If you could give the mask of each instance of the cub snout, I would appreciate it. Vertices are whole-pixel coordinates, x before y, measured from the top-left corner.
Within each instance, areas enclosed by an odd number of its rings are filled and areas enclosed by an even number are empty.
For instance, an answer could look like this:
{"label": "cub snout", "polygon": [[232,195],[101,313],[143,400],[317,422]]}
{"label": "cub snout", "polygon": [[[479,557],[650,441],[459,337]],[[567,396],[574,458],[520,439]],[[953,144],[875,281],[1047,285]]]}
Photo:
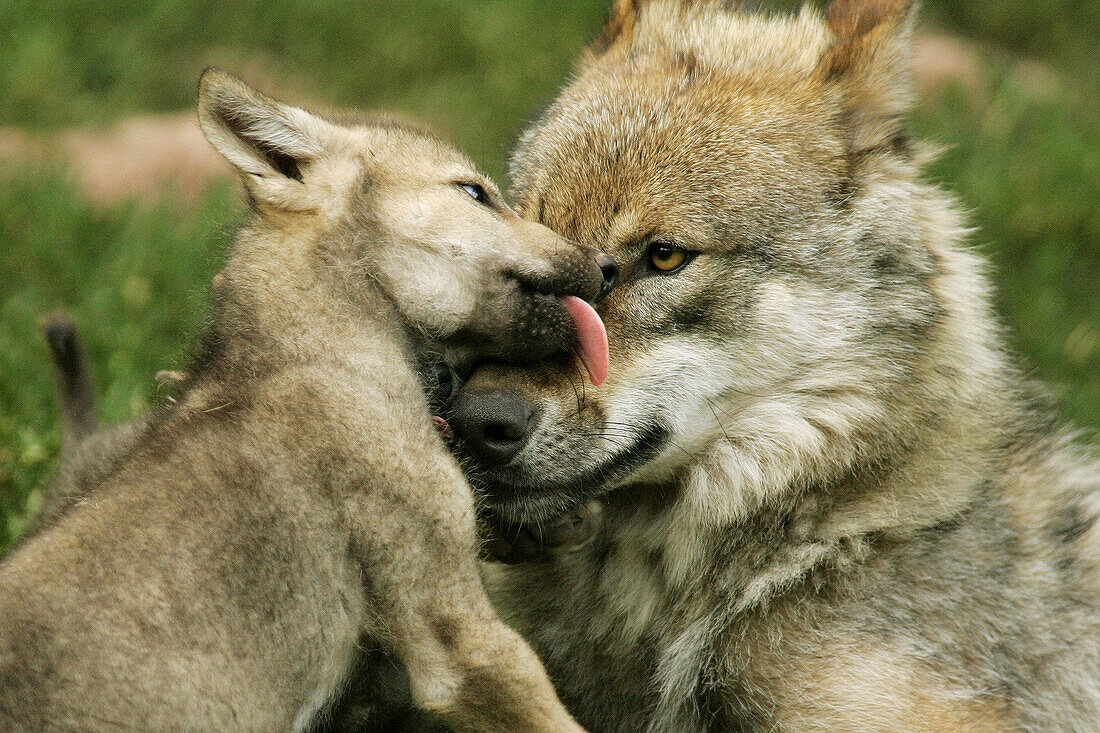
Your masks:
{"label": "cub snout", "polygon": [[573,295],[594,304],[605,298],[618,283],[620,272],[616,261],[607,254],[570,244],[564,244],[561,251],[563,256],[550,259],[548,267],[530,271],[517,271],[512,274],[522,287],[537,294],[564,296]]}
{"label": "cub snout", "polygon": [[[606,361],[605,348],[598,343],[604,327],[589,305],[598,302],[612,291],[619,279],[619,268],[614,258],[590,248],[582,247],[562,238],[538,224],[516,220],[515,231],[522,253],[505,272],[506,285],[499,299],[482,307],[476,317],[475,333],[479,336],[477,359],[489,358],[517,364],[536,363],[574,352],[579,354],[587,367],[594,361]],[[598,364],[589,372],[597,376],[602,371]]]}

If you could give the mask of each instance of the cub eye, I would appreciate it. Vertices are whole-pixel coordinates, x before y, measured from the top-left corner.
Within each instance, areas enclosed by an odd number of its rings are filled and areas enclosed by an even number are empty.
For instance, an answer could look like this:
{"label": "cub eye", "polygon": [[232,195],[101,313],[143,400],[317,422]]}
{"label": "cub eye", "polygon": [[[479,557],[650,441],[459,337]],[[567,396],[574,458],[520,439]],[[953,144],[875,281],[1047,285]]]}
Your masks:
{"label": "cub eye", "polygon": [[467,193],[472,198],[479,203],[484,205],[488,205],[488,196],[483,187],[475,183],[458,183],[459,187]]}
{"label": "cub eye", "polygon": [[655,242],[648,247],[647,256],[650,265],[655,269],[664,273],[671,273],[683,267],[691,258],[693,253],[680,247],[662,242]]}

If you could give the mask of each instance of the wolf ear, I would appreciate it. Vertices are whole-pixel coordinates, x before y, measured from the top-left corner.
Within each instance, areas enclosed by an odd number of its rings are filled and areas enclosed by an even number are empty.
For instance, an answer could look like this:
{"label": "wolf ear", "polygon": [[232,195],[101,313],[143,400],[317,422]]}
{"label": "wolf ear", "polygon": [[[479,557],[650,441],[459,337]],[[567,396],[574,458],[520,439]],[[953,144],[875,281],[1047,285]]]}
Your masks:
{"label": "wolf ear", "polygon": [[617,46],[629,46],[633,39],[635,24],[646,0],[616,0],[600,34],[592,43],[589,48],[589,53],[594,56],[601,56]]}
{"label": "wolf ear", "polygon": [[911,64],[913,27],[918,3],[914,0],[835,0],[825,9],[825,22],[835,38],[835,43],[825,54],[819,65],[819,72],[825,81],[841,85],[850,115],[852,152],[857,153],[887,145],[901,145],[905,141],[903,119],[913,105],[914,99]]}
{"label": "wolf ear", "polygon": [[[600,34],[589,47],[588,52],[591,57],[601,56],[614,48],[629,48],[634,40],[635,27],[643,9],[652,4],[658,4],[659,0],[616,0],[608,18]],[[730,6],[736,5],[737,0],[663,0],[662,4],[669,10],[684,9],[710,2]]]}
{"label": "wolf ear", "polygon": [[207,139],[241,174],[250,193],[258,202],[280,209],[296,210],[308,207],[304,183],[304,172],[321,151],[327,125],[323,120],[303,110],[280,103],[262,94],[235,77],[217,69],[209,68],[201,76],[198,95],[198,113],[200,125]]}

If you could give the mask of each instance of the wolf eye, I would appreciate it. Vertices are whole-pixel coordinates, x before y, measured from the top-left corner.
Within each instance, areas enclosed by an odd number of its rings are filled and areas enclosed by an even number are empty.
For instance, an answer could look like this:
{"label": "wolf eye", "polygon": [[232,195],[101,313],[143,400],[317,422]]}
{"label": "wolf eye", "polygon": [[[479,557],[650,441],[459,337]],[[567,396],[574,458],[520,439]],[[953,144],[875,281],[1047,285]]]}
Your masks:
{"label": "wolf eye", "polygon": [[650,265],[655,269],[664,273],[672,273],[683,267],[692,257],[693,253],[680,247],[662,242],[655,242],[648,247],[647,256]]}
{"label": "wolf eye", "polygon": [[472,198],[479,203],[484,205],[488,205],[488,196],[483,187],[475,183],[458,183],[459,187],[467,193]]}

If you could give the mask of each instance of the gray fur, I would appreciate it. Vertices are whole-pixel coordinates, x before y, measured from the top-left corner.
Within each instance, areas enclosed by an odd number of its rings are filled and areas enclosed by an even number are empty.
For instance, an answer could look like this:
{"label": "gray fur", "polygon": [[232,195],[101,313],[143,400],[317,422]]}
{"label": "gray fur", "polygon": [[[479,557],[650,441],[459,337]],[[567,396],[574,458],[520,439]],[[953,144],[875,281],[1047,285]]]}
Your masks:
{"label": "gray fur", "polygon": [[[1100,729],[1100,462],[1073,444],[1041,395],[1014,366],[994,317],[984,262],[965,245],[967,230],[952,197],[920,179],[921,148],[906,139],[904,117],[913,99],[907,71],[913,10],[902,0],[836,0],[823,15],[809,8],[796,17],[762,17],[717,0],[621,0],[606,31],[549,110],[524,134],[511,169],[521,213],[618,259],[623,283],[601,307],[611,343],[611,374],[605,384],[579,392],[569,369],[485,366],[465,389],[524,396],[540,416],[524,451],[503,468],[477,467],[486,500],[512,522],[541,523],[596,497],[607,505],[593,543],[552,551],[548,562],[488,569],[494,599],[541,655],[563,700],[582,724],[599,731],[1083,731]],[[646,265],[647,246],[662,240],[699,254],[681,270],[666,276]]]}

